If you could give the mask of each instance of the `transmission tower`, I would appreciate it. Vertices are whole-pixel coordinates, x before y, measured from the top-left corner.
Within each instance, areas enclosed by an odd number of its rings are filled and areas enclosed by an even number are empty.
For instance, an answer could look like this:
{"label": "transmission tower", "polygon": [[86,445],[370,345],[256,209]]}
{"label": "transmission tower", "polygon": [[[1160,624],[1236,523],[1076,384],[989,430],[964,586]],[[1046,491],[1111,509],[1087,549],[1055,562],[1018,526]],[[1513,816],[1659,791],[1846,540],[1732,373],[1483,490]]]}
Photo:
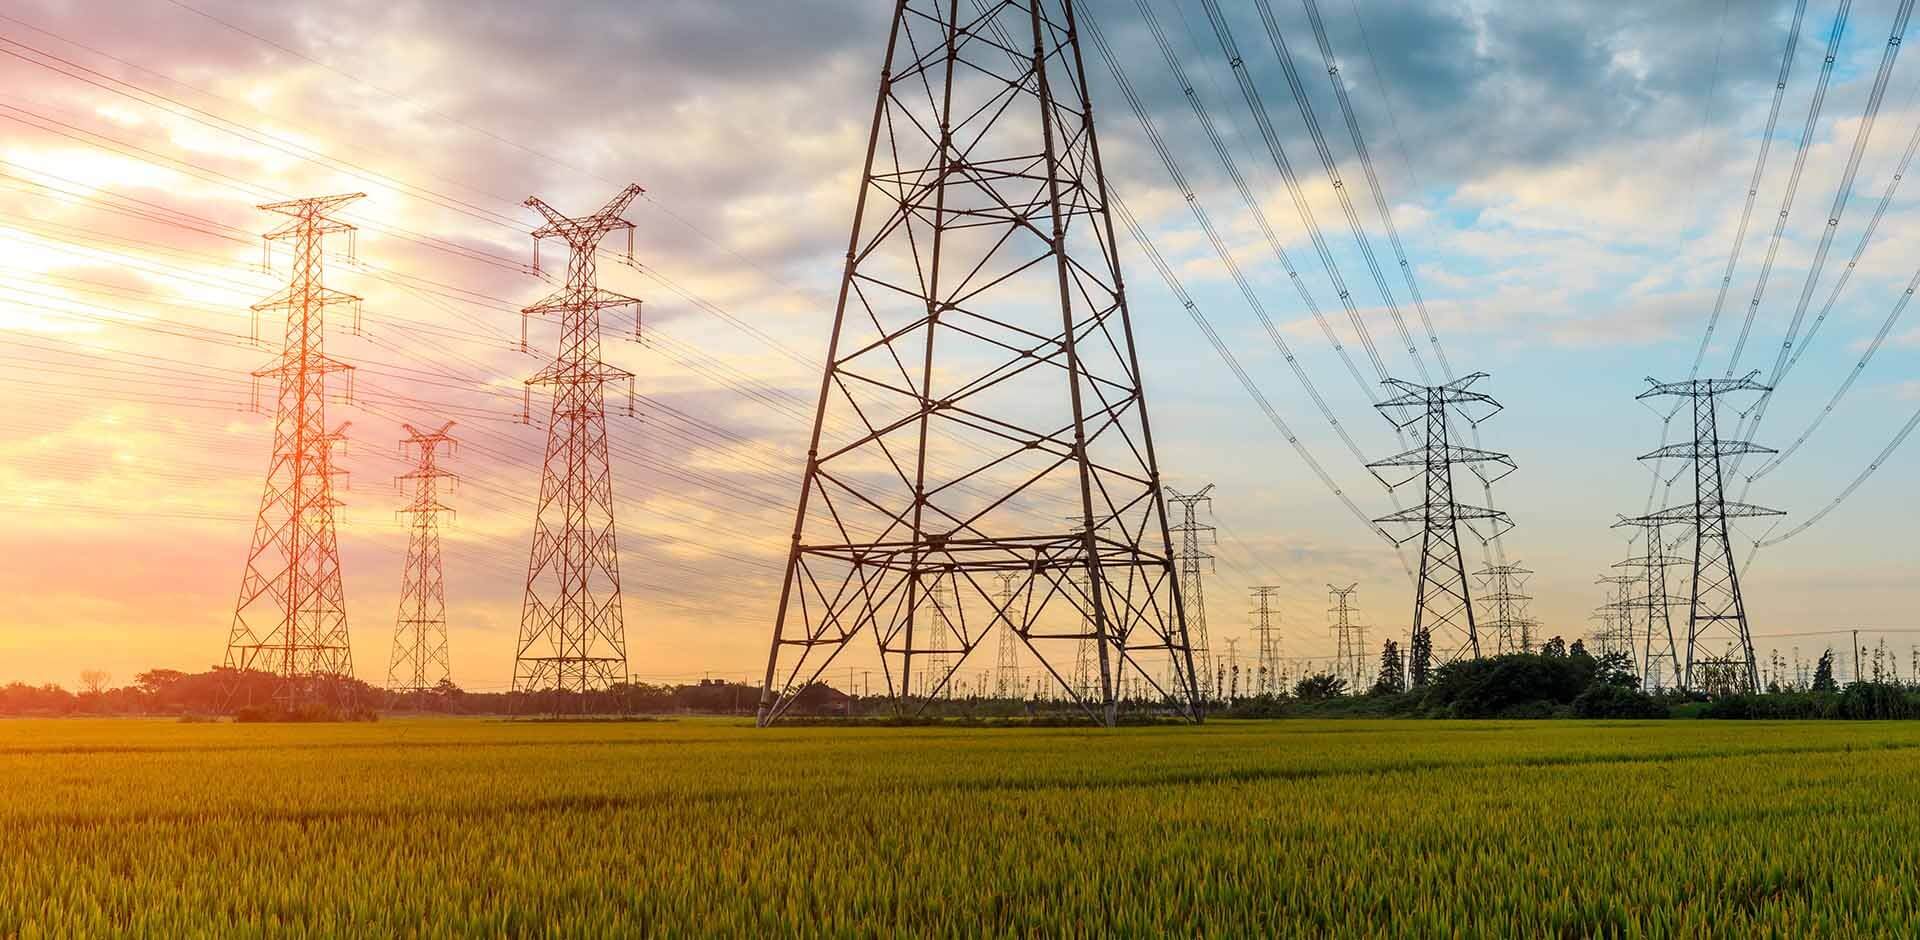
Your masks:
{"label": "transmission tower", "polygon": [[1534,572],[1516,563],[1494,565],[1489,564],[1474,573],[1483,590],[1479,601],[1488,608],[1492,616],[1487,619],[1486,628],[1495,637],[1495,653],[1531,652],[1531,622],[1528,617],[1526,607],[1533,597],[1525,592],[1525,582]]}
{"label": "transmission tower", "polygon": [[1687,602],[1686,598],[1674,596],[1670,589],[1668,569],[1689,564],[1688,559],[1672,554],[1663,534],[1668,524],[1656,520],[1624,519],[1615,526],[1638,526],[1645,530],[1647,549],[1644,555],[1629,558],[1616,564],[1614,568],[1638,571],[1642,592],[1635,600],[1639,619],[1634,627],[1644,687],[1650,689],[1664,687],[1670,680],[1677,686],[1684,686],[1678,642],[1674,631],[1671,613],[1673,606]]}
{"label": "transmission tower", "polygon": [[[998,621],[1000,629],[998,656],[995,673],[995,694],[997,698],[1010,699],[1024,697],[1018,661],[1019,638],[1006,617],[1002,616]],[[1016,576],[1010,573],[1001,573],[994,576],[999,586],[996,609],[1002,611],[1010,610],[1013,602]]]}
{"label": "transmission tower", "polygon": [[1281,654],[1277,621],[1279,614],[1272,606],[1272,600],[1279,595],[1279,586],[1255,586],[1249,590],[1256,605],[1252,613],[1255,618],[1254,633],[1257,651],[1257,683],[1254,695],[1276,695],[1281,689]]}
{"label": "transmission tower", "polygon": [[1640,581],[1637,576],[1621,575],[1604,575],[1596,578],[1596,583],[1608,585],[1612,588],[1605,601],[1592,616],[1601,622],[1601,628],[1593,633],[1596,655],[1615,653],[1632,654],[1633,643],[1632,614],[1635,604],[1632,587]]}
{"label": "transmission tower", "polygon": [[535,271],[539,268],[539,245],[546,237],[560,238],[569,248],[566,284],[523,312],[523,318],[552,315],[561,323],[557,357],[525,384],[552,386],[553,395],[513,677],[513,690],[587,693],[627,682],[628,670],[604,401],[607,382],[626,380],[631,394],[632,373],[608,365],[601,360],[600,311],[639,304],[637,300],[597,287],[595,262],[601,241],[609,232],[628,231],[630,253],[632,225],[619,216],[642,189],[630,184],[597,212],[581,218],[567,218],[536,197],[525,201],[546,220],[533,231]]}
{"label": "transmission tower", "polygon": [[353,675],[334,514],[339,502],[334,496],[335,448],[345,441],[346,423],[330,429],[324,417],[329,374],[344,373],[351,388],[351,366],[325,355],[325,312],[329,306],[359,303],[357,297],[323,285],[323,246],[328,233],[352,233],[353,227],[329,216],[333,211],[365,194],[355,193],[266,204],[258,207],[289,218],[263,237],[268,259],[274,241],[290,242],[293,262],[288,286],[251,309],[257,314],[271,309],[284,312],[285,328],[281,351],[270,364],[252,373],[256,382],[270,378],[277,384],[273,450],[230,630],[224,664],[229,669],[267,671],[281,677],[274,697],[284,705],[340,688],[337,681]]}
{"label": "transmission tower", "polygon": [[455,422],[448,421],[435,431],[423,433],[409,424],[402,425],[408,435],[400,441],[403,453],[411,451],[415,467],[395,480],[412,498],[399,513],[407,519],[409,541],[403,572],[402,588],[386,690],[396,693],[423,692],[450,678],[445,602],[441,557],[439,515],[453,511],[437,498],[440,484],[457,482],[454,474],[438,466],[437,460],[443,451],[451,455],[457,443],[448,433]]}
{"label": "transmission tower", "polygon": [[955,623],[955,618],[959,613],[950,581],[942,579],[931,582],[928,586],[928,607],[923,611],[928,615],[925,627],[928,631],[929,649],[923,673],[923,696],[928,698],[939,697],[951,698],[953,682],[946,681],[954,671],[949,655],[954,637],[965,634]]}
{"label": "transmission tower", "polygon": [[1350,601],[1357,590],[1357,582],[1343,588],[1329,584],[1333,606],[1329,609],[1330,629],[1336,640],[1336,674],[1348,681],[1351,688],[1358,690],[1361,686],[1366,668],[1366,627],[1352,622],[1353,608]]}
{"label": "transmission tower", "polygon": [[[1001,603],[983,581],[1000,572],[1020,575],[1011,603],[999,611],[1057,682],[1081,640],[1093,641],[1093,692],[1073,697],[1096,722],[1114,723],[1123,674],[1139,674],[1155,696],[1196,721],[1201,709],[1157,466],[1071,0],[1004,0],[976,6],[932,0],[896,3],[769,656],[759,722],[774,722],[856,635],[871,631],[897,703],[927,642],[913,627],[930,579],[951,578],[967,602]],[[1062,528],[1045,512],[1058,501],[1074,507],[1076,523]],[[1180,687],[1167,687],[1168,657],[1182,659]],[[981,638],[960,636],[956,670]],[[1084,590],[1068,585],[1075,571],[1085,578]]]}
{"label": "transmission tower", "polygon": [[[1454,497],[1453,466],[1465,465],[1487,489],[1517,468],[1508,455],[1451,443],[1451,421],[1457,416],[1475,428],[1502,408],[1492,397],[1469,389],[1487,373],[1474,373],[1442,385],[1424,386],[1390,378],[1386,383],[1402,393],[1375,405],[1398,430],[1417,429],[1421,445],[1367,465],[1377,478],[1391,490],[1418,479],[1423,483],[1421,504],[1378,519],[1377,523],[1410,525],[1410,534],[1399,542],[1420,541],[1421,552],[1413,619],[1413,634],[1425,634],[1432,644],[1434,667],[1465,656],[1479,657],[1481,649],[1459,532],[1462,523],[1484,542],[1499,538],[1514,525],[1504,511],[1458,503]],[[1475,524],[1487,526],[1484,533]]]}
{"label": "transmission tower", "polygon": [[[1200,505],[1210,506],[1209,492],[1215,487],[1210,483],[1193,493],[1183,495],[1172,487],[1166,487],[1167,502],[1180,508],[1180,521],[1170,530],[1178,538],[1176,551],[1181,573],[1181,599],[1184,605],[1187,627],[1202,695],[1209,700],[1219,695],[1214,682],[1207,628],[1202,575],[1214,573],[1213,556],[1206,549],[1215,539],[1215,527],[1198,522],[1197,511]],[[1173,664],[1178,669],[1180,658],[1174,657]]]}
{"label": "transmission tower", "polygon": [[1701,379],[1664,383],[1648,378],[1651,387],[1636,398],[1671,396],[1690,399],[1693,407],[1694,440],[1663,447],[1639,458],[1643,460],[1682,459],[1693,468],[1694,497],[1691,503],[1666,508],[1635,521],[1688,526],[1694,531],[1694,546],[1686,648],[1682,679],[1682,687],[1715,693],[1756,691],[1759,687],[1756,662],[1731,541],[1730,519],[1782,515],[1781,511],[1725,499],[1723,459],[1750,454],[1770,454],[1776,452],[1751,442],[1721,440],[1717,424],[1717,399],[1723,395],[1743,392],[1768,393],[1771,389],[1755,381],[1757,370],[1741,378]]}

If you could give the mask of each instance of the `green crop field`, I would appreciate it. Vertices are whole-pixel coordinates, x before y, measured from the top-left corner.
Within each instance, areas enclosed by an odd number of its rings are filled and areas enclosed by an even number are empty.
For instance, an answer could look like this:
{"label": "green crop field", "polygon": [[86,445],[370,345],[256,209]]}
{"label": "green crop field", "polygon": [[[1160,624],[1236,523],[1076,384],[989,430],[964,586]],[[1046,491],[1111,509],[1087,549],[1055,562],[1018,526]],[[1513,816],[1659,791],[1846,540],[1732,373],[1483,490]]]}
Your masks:
{"label": "green crop field", "polygon": [[1920,724],[1283,722],[1122,729],[792,728],[763,731],[719,720],[595,725],[398,719],[370,725],[285,726],[61,720],[0,722],[0,937],[325,935],[400,936],[864,935],[1767,936],[1919,935]]}

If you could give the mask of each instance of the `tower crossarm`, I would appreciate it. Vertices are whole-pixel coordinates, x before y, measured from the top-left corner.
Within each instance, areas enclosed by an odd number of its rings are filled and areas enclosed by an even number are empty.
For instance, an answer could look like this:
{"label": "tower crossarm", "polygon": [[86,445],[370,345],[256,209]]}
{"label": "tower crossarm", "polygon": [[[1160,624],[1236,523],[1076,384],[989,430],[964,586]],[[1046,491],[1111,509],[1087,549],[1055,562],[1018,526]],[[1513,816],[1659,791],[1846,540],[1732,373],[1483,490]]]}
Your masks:
{"label": "tower crossarm", "polygon": [[1641,456],[1638,460],[1690,459],[1694,460],[1751,454],[1775,454],[1777,450],[1747,441],[1733,441],[1722,440],[1713,442],[1687,441],[1666,446]]}
{"label": "tower crossarm", "polygon": [[572,245],[592,246],[608,232],[620,229],[632,230],[632,224],[619,217],[633,200],[645,192],[644,188],[636,184],[629,184],[599,210],[585,217],[571,218],[565,216],[537,197],[530,196],[523,204],[539,213],[546,222],[531,232],[535,239],[558,237]]}
{"label": "tower crossarm", "polygon": [[[1489,484],[1497,482],[1516,470],[1517,466],[1510,455],[1466,446],[1450,445],[1440,448],[1417,447],[1368,463],[1367,467],[1381,483],[1391,489],[1404,485],[1427,471],[1431,464],[1442,462],[1467,465],[1480,479]],[[1490,470],[1482,469],[1482,465],[1490,465]]]}
{"label": "tower crossarm", "polygon": [[1760,371],[1755,370],[1740,378],[1699,378],[1676,382],[1661,382],[1650,377],[1646,379],[1650,387],[1635,398],[1641,400],[1663,396],[1697,397],[1718,395],[1737,391],[1770,392],[1772,388],[1755,381]]}
{"label": "tower crossarm", "polygon": [[[1628,521],[1633,524],[1664,524],[1675,523],[1694,524],[1705,514],[1713,511],[1711,507],[1704,508],[1696,503],[1671,507]],[[1718,514],[1728,518],[1767,517],[1785,515],[1784,511],[1735,501],[1724,501],[1718,504]]]}
{"label": "tower crossarm", "polygon": [[565,288],[556,291],[535,304],[522,309],[522,314],[541,315],[588,310],[596,310],[640,304],[640,299],[595,287],[592,291],[578,292]]}

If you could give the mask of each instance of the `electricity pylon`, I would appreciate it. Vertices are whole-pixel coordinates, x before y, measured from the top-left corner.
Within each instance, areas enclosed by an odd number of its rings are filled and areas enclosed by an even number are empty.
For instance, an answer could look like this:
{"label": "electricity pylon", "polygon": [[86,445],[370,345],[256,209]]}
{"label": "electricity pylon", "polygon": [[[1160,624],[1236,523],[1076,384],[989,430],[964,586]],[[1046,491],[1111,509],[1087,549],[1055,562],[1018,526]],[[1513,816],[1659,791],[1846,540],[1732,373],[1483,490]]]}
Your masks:
{"label": "electricity pylon", "polygon": [[1668,568],[1690,564],[1688,559],[1670,554],[1663,532],[1667,524],[1656,520],[1623,519],[1615,527],[1631,525],[1644,528],[1647,545],[1646,553],[1616,563],[1615,568],[1638,571],[1643,590],[1635,599],[1640,618],[1635,628],[1644,688],[1653,689],[1665,686],[1670,679],[1676,687],[1684,686],[1679,649],[1671,614],[1673,606],[1687,602],[1687,598],[1674,596],[1670,590]]}
{"label": "electricity pylon", "polygon": [[1534,573],[1517,563],[1495,565],[1489,564],[1474,573],[1483,589],[1479,599],[1491,615],[1485,618],[1485,632],[1491,632],[1495,639],[1495,654],[1532,651],[1531,622],[1527,615],[1526,605],[1534,598],[1525,592],[1525,580]]}
{"label": "electricity pylon", "polygon": [[1277,695],[1281,690],[1281,652],[1277,622],[1280,613],[1272,607],[1272,600],[1279,595],[1280,588],[1276,586],[1256,586],[1249,589],[1256,605],[1252,613],[1255,618],[1254,631],[1257,653],[1257,680],[1254,695]]}
{"label": "electricity pylon", "polygon": [[401,442],[403,451],[411,451],[415,467],[395,480],[412,497],[399,514],[407,519],[409,538],[403,571],[402,589],[387,680],[387,691],[395,693],[423,692],[433,689],[439,682],[450,679],[450,669],[439,521],[440,515],[453,510],[439,500],[439,485],[456,483],[455,475],[437,464],[443,450],[450,456],[458,443],[448,433],[455,423],[449,420],[436,430],[423,433],[409,424],[402,425],[408,435]]}
{"label": "electricity pylon", "polygon": [[1329,608],[1330,630],[1336,640],[1336,674],[1348,681],[1350,688],[1358,691],[1362,683],[1366,666],[1366,627],[1352,622],[1352,597],[1357,590],[1357,582],[1344,587],[1328,584],[1333,605]]}
{"label": "electricity pylon", "polygon": [[280,677],[273,697],[284,706],[335,690],[353,671],[334,513],[340,504],[334,495],[335,449],[345,441],[346,423],[329,429],[325,415],[329,376],[341,372],[350,380],[352,367],[325,354],[325,311],[330,306],[359,303],[359,298],[323,285],[325,235],[352,232],[353,227],[329,216],[331,212],[365,194],[355,193],[264,204],[258,207],[290,218],[263,236],[268,259],[273,241],[291,242],[293,262],[288,286],[252,308],[255,314],[269,310],[284,311],[285,329],[280,353],[269,365],[252,373],[256,381],[271,378],[277,383],[273,450],[229,634],[224,663],[228,669],[267,671]]}
{"label": "electricity pylon", "polygon": [[[1167,501],[1180,509],[1180,520],[1170,531],[1177,537],[1176,556],[1180,563],[1181,581],[1181,599],[1184,606],[1193,659],[1203,696],[1210,700],[1219,694],[1212,675],[1202,575],[1214,573],[1213,556],[1206,549],[1215,537],[1215,527],[1198,522],[1197,511],[1200,505],[1210,506],[1210,493],[1214,486],[1210,482],[1194,493],[1182,494],[1170,486],[1166,488]],[[1180,660],[1176,656],[1172,663],[1179,669]]]}
{"label": "electricity pylon", "polygon": [[569,250],[565,285],[521,313],[526,317],[554,315],[561,323],[557,357],[525,384],[552,386],[553,396],[514,669],[513,690],[587,693],[627,682],[628,669],[605,409],[605,387],[610,381],[628,381],[631,401],[632,374],[601,361],[601,310],[638,305],[637,300],[598,287],[595,258],[606,234],[634,227],[619,216],[643,190],[630,184],[594,214],[578,218],[565,217],[536,197],[525,200],[546,222],[533,231],[537,272],[540,241],[551,236],[565,241]]}
{"label": "electricity pylon", "polygon": [[[1451,422],[1457,416],[1475,428],[1502,409],[1493,398],[1468,388],[1487,373],[1473,373],[1442,385],[1425,386],[1395,379],[1385,382],[1401,393],[1374,406],[1400,431],[1417,428],[1421,445],[1367,465],[1376,477],[1391,490],[1417,479],[1422,481],[1422,503],[1378,519],[1381,524],[1400,524],[1413,527],[1401,544],[1418,538],[1421,549],[1413,622],[1414,636],[1425,634],[1432,645],[1434,667],[1465,656],[1479,657],[1481,647],[1459,533],[1461,523],[1484,542],[1496,539],[1514,526],[1504,511],[1458,503],[1454,497],[1453,466],[1464,465],[1488,488],[1517,468],[1508,455],[1451,443]],[[1475,524],[1487,526],[1484,533]]]}
{"label": "electricity pylon", "polygon": [[1758,691],[1757,665],[1731,541],[1730,519],[1783,515],[1782,511],[1725,499],[1723,459],[1750,454],[1770,454],[1776,451],[1748,441],[1721,440],[1717,423],[1717,398],[1736,392],[1768,393],[1772,389],[1755,381],[1757,370],[1740,378],[1698,379],[1667,383],[1648,378],[1651,387],[1636,398],[1675,396],[1692,400],[1694,432],[1693,440],[1667,446],[1642,456],[1641,460],[1683,459],[1691,466],[1695,486],[1692,503],[1670,507],[1640,518],[1637,522],[1686,525],[1695,532],[1685,660],[1681,674],[1683,687],[1713,693]]}
{"label": "electricity pylon", "polygon": [[[995,673],[995,696],[1003,699],[1024,698],[1018,659],[1019,638],[1006,616],[997,619],[1000,635]],[[1013,602],[1015,575],[1008,573],[994,575],[999,587],[997,610],[1004,611],[1010,609]]]}
{"label": "electricity pylon", "polygon": [[[1097,723],[1115,723],[1123,675],[1135,674],[1180,714],[1198,721],[1201,706],[1108,199],[1071,0],[1002,0],[977,6],[931,0],[901,0],[893,16],[771,643],[758,721],[775,722],[857,635],[872,634],[890,692],[901,709],[914,664],[930,650],[913,614],[927,605],[929,581],[951,579],[965,603],[992,603],[999,616],[975,619],[975,629],[1005,618],[1056,682],[1081,641],[1091,641],[1095,661],[1091,693],[1071,696]],[[999,600],[985,581],[1002,572],[1020,576],[1011,601]],[[1061,500],[1074,506],[1076,523],[1061,527],[1045,510]],[[1179,688],[1166,686],[1168,656],[1184,660]],[[957,670],[982,637],[958,636]]]}
{"label": "electricity pylon", "polygon": [[1611,586],[1611,590],[1605,602],[1591,616],[1603,625],[1593,634],[1596,655],[1619,653],[1632,654],[1633,640],[1632,615],[1635,605],[1633,587],[1639,580],[1637,576],[1625,575],[1602,575],[1595,582]]}
{"label": "electricity pylon", "polygon": [[952,647],[953,638],[964,634],[963,626],[955,624],[956,618],[964,622],[964,617],[957,608],[951,584],[948,580],[936,580],[929,584],[926,629],[930,631],[929,650],[923,674],[923,696],[928,698],[939,697],[952,698],[952,683],[946,681],[953,670],[948,654]]}

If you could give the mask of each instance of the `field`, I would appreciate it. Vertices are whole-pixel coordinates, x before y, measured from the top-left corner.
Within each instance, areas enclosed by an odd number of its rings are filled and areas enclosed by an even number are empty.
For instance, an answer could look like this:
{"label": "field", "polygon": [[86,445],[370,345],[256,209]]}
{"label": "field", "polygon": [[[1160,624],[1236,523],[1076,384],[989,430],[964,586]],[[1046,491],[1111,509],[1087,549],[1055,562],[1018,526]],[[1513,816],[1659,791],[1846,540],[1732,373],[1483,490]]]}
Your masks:
{"label": "field", "polygon": [[721,720],[587,725],[397,719],[371,725],[276,726],[128,721],[0,721],[0,937],[258,935],[449,936],[812,935],[1767,936],[1920,935],[1920,891],[1913,869],[1920,833],[1920,724],[1276,722],[1123,729],[792,728],[761,731]]}

